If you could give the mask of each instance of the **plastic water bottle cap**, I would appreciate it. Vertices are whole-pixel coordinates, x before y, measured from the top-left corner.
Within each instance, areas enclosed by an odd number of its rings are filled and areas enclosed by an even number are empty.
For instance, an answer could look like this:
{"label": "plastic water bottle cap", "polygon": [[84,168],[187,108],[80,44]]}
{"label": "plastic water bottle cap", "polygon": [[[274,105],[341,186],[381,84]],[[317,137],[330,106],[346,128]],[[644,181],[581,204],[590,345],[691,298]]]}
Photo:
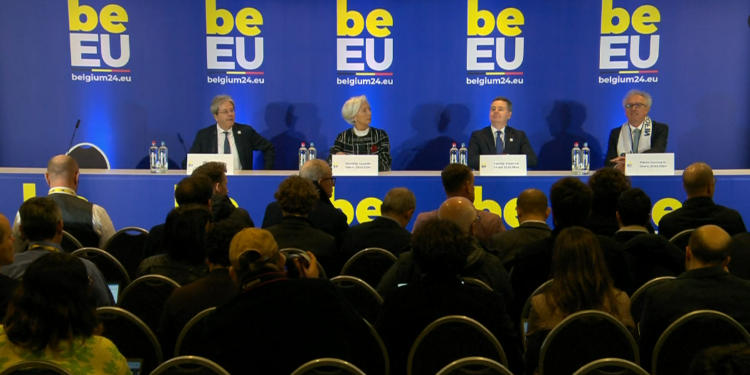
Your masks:
{"label": "plastic water bottle cap", "polygon": [[305,142],[302,142],[301,145],[303,148],[305,146]]}
{"label": "plastic water bottle cap", "polygon": [[461,143],[461,146],[464,147],[465,147],[465,143]]}
{"label": "plastic water bottle cap", "polygon": [[456,146],[456,142],[453,142],[452,145],[454,148]]}
{"label": "plastic water bottle cap", "polygon": [[574,145],[576,147],[580,146],[579,145],[578,142],[575,142]]}
{"label": "plastic water bottle cap", "polygon": [[588,147],[588,146],[587,142],[584,142],[584,147]]}
{"label": "plastic water bottle cap", "polygon": [[156,143],[156,141],[152,141],[152,145],[155,145]]}
{"label": "plastic water bottle cap", "polygon": [[310,147],[314,147],[314,143],[312,141],[310,144]]}
{"label": "plastic water bottle cap", "polygon": [[161,141],[161,145],[164,146],[165,146],[165,141]]}

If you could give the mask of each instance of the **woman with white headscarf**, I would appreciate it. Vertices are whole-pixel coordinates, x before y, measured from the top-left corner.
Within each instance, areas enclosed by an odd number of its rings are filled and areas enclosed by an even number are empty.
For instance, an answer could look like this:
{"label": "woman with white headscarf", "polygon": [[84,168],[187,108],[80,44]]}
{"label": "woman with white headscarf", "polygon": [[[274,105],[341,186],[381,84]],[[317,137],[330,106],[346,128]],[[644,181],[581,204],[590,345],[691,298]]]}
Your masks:
{"label": "woman with white headscarf", "polygon": [[370,126],[371,118],[371,114],[370,105],[364,95],[356,97],[353,97],[346,101],[342,109],[342,115],[344,119],[352,125],[352,128],[338,134],[329,154],[328,163],[331,164],[332,160],[332,155],[378,155],[378,171],[390,171],[392,160],[390,154],[390,145],[387,133],[383,130],[375,128]]}

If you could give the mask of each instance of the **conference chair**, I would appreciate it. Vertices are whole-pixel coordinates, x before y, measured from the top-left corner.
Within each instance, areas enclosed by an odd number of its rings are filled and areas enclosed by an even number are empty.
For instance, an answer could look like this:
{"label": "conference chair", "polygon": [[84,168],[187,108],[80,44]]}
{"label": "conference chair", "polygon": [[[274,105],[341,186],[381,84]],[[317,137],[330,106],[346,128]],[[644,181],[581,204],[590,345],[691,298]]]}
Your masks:
{"label": "conference chair", "polygon": [[619,358],[628,360],[638,364],[640,361],[638,347],[632,335],[622,323],[609,314],[595,310],[587,310],[570,315],[555,327],[547,336],[540,350],[538,370],[539,375],[569,375],[594,360],[605,358]]}
{"label": "conference chair", "polygon": [[687,373],[692,359],[696,357],[699,352],[709,347],[739,343],[745,343],[750,344],[750,335],[736,320],[721,312],[709,310],[699,310],[687,314],[678,319],[668,327],[660,337],[655,346],[652,361],[652,375],[671,375],[676,374],[683,375]]}
{"label": "conference chair", "polygon": [[489,291],[493,291],[493,290],[489,285],[482,281],[478,279],[469,277],[462,277],[461,280],[465,285],[473,287],[477,287],[481,289],[484,289]]}
{"label": "conference chair", "polygon": [[383,300],[376,290],[363,281],[355,277],[349,276],[338,276],[329,280],[334,284],[344,297],[364,319],[370,322],[375,322],[378,316]]}
{"label": "conference chair", "polygon": [[484,375],[513,375],[505,366],[491,359],[480,357],[468,357],[453,362],[445,367],[436,374],[439,375],[475,375],[479,374]]}
{"label": "conference chair", "polygon": [[323,358],[321,359],[317,359],[306,363],[293,372],[292,375],[318,375],[325,374],[348,375],[365,375],[365,373],[355,366],[343,360],[331,358]]}
{"label": "conference chair", "polygon": [[174,357],[202,354],[202,349],[205,348],[205,339],[200,329],[193,329],[199,322],[214,311],[216,310],[216,307],[212,307],[200,312],[189,321],[180,333],[175,344]]}
{"label": "conference chair", "polygon": [[[112,255],[100,249],[87,247],[79,249],[73,252],[72,255],[88,260],[95,264],[106,280],[107,284],[111,284],[115,283],[119,284],[118,291],[125,289],[130,284],[131,280],[125,268]],[[119,296],[113,296],[117,299]]]}
{"label": "conference chair", "polygon": [[120,295],[117,306],[132,313],[140,319],[154,332],[158,329],[159,323],[166,300],[174,290],[180,287],[178,283],[167,277],[160,275],[147,275],[134,280]]}
{"label": "conference chair", "polygon": [[[363,364],[358,366],[368,371],[366,373],[389,375],[390,373],[390,360],[386,346],[373,326],[367,320],[363,319],[367,326],[373,338],[372,345],[368,352],[369,353],[374,353],[381,352],[383,357],[375,355],[369,358],[379,357],[371,363]],[[382,359],[382,364],[378,362]],[[374,368],[371,371],[370,367]]]}
{"label": "conference chair", "polygon": [[672,237],[669,241],[673,244],[679,248],[684,252],[686,249],[690,238],[695,229],[688,229],[681,232]]}
{"label": "conference chair", "polygon": [[551,286],[552,280],[548,280],[543,284],[536,289],[529,297],[526,301],[523,307],[521,315],[520,323],[519,327],[523,345],[524,353],[526,349],[526,333],[528,329],[528,323],[529,317],[531,310],[531,301],[534,296],[541,294],[547,291]]}
{"label": "conference chair", "polygon": [[110,163],[105,153],[97,146],[91,143],[84,142],[72,146],[66,154],[75,159],[80,169],[110,169]]}
{"label": "conference chair", "polygon": [[[279,250],[279,253],[284,255],[293,254],[299,255],[304,254],[306,255],[307,251],[301,249],[295,248],[285,248]],[[320,278],[323,279],[328,279],[327,275],[321,263],[319,261],[318,263],[318,267],[320,274]]]}
{"label": "conference chair", "polygon": [[104,246],[103,250],[109,253],[117,259],[126,269],[131,280],[135,280],[138,267],[144,258],[144,248],[149,232],[143,228],[135,227],[127,227],[119,230],[110,238]]}
{"label": "conference chair", "polygon": [[358,252],[349,259],[344,265],[341,271],[341,275],[351,276],[359,278],[371,286],[377,286],[385,273],[397,262],[398,258],[386,249],[374,248],[367,248]]}
{"label": "conference chair", "polygon": [[622,375],[649,375],[648,372],[633,362],[617,358],[607,358],[594,361],[582,367],[572,375],[615,375],[613,374]]}
{"label": "conference chair", "polygon": [[46,375],[51,375],[55,374],[60,375],[72,375],[70,372],[54,363],[40,360],[30,360],[28,361],[24,361],[11,366],[0,372],[0,375],[15,375],[32,374],[37,375],[41,374]]}
{"label": "conference chair", "polygon": [[76,250],[83,248],[83,245],[71,234],[63,230],[63,236],[61,246],[66,253],[71,253]]}
{"label": "conference chair", "polygon": [[407,363],[407,374],[435,374],[447,365],[462,358],[478,356],[491,359],[498,362],[507,367],[508,363],[503,348],[495,336],[485,327],[475,320],[465,316],[452,315],[438,319],[426,327],[415,341],[410,350]]}
{"label": "conference chair", "polygon": [[649,289],[655,286],[674,279],[676,277],[668,276],[663,277],[656,278],[649,281],[634,292],[630,298],[631,306],[631,314],[635,323],[638,325],[640,322],[642,316],[645,300],[645,292]]}
{"label": "conference chair", "polygon": [[133,314],[127,311],[117,307],[101,307],[97,309],[98,317],[103,326],[102,336],[110,340],[115,344],[122,355],[130,359],[142,359],[142,374],[149,374],[158,366],[162,363],[163,359],[161,346],[153,332],[145,323]]}
{"label": "conference chair", "polygon": [[180,375],[184,374],[189,375],[231,375],[219,365],[208,359],[195,356],[182,356],[168,360],[157,367],[150,375]]}

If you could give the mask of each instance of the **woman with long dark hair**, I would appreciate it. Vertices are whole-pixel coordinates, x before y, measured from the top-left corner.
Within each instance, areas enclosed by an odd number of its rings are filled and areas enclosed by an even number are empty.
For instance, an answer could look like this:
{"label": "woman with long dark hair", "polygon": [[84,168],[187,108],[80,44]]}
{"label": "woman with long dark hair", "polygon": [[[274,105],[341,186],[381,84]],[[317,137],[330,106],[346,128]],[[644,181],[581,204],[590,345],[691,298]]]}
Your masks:
{"label": "woman with long dark hair", "polygon": [[6,317],[0,330],[0,370],[26,360],[42,360],[55,363],[74,374],[131,374],[126,360],[111,341],[99,335],[102,329],[96,314],[91,286],[91,282],[84,264],[79,258],[65,253],[53,252],[38,259],[29,265],[19,286],[10,303]]}

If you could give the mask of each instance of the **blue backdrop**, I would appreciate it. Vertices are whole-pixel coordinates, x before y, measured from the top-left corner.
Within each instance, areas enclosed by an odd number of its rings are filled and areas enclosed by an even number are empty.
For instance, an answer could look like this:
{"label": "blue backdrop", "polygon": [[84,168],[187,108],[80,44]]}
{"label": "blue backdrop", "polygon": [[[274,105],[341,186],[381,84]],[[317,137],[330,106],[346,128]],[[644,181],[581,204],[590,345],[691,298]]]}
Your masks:
{"label": "blue backdrop", "polygon": [[750,120],[750,27],[750,0],[654,0],[469,0],[465,1],[431,0],[283,0],[70,0],[66,1],[2,0],[0,7],[0,166],[43,167],[52,155],[65,152],[76,119],[82,119],[76,142],[95,142],[110,158],[113,168],[132,168],[144,164],[151,141],[167,141],[173,161],[182,161],[198,130],[214,122],[208,107],[212,96],[225,93],[235,97],[238,122],[250,124],[277,146],[276,169],[295,169],[295,152],[301,141],[314,142],[324,158],[336,134],[348,128],[339,111],[346,98],[365,93],[373,106],[373,126],[385,129],[390,135],[395,169],[442,169],[447,162],[450,141],[467,142],[472,131],[488,125],[490,99],[501,94],[513,100],[512,126],[525,130],[540,159],[537,169],[569,169],[568,155],[574,141],[588,141],[600,164],[609,130],[625,121],[621,101],[627,91],[637,87],[653,94],[652,119],[670,124],[669,151],[676,153],[677,169],[701,159],[716,168],[750,168],[747,143]]}

